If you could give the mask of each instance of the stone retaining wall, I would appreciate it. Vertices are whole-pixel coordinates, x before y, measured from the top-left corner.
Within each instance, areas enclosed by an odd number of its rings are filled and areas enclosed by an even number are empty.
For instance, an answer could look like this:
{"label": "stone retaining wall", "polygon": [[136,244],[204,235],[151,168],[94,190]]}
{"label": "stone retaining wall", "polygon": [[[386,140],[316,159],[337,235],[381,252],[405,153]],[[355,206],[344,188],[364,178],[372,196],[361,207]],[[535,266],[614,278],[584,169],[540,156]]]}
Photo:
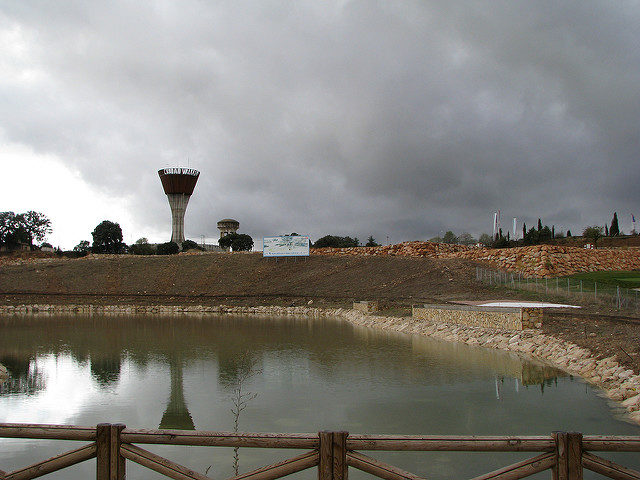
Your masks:
{"label": "stone retaining wall", "polygon": [[543,309],[539,308],[499,307],[489,307],[458,305],[421,305],[412,307],[412,318],[420,320],[426,320],[430,322],[462,325],[500,330],[511,330],[520,331],[524,329],[540,327],[542,323]]}
{"label": "stone retaining wall", "polygon": [[358,301],[353,303],[353,309],[361,312],[366,314],[371,313],[378,311],[378,302],[374,301]]}
{"label": "stone retaining wall", "polygon": [[614,357],[598,359],[588,350],[571,343],[544,334],[539,330],[529,329],[518,332],[496,330],[478,327],[450,324],[407,317],[384,317],[367,314],[351,309],[326,309],[302,307],[279,307],[275,306],[241,307],[219,306],[215,307],[195,306],[133,306],[51,305],[24,305],[20,306],[0,306],[0,315],[29,313],[45,315],[65,313],[130,315],[134,314],[183,314],[187,315],[224,314],[267,316],[288,316],[339,317],[356,325],[432,337],[438,339],[513,352],[525,358],[539,361],[575,376],[579,376],[601,389],[610,399],[620,403],[614,404],[620,409],[625,409],[629,420],[640,425],[640,376],[618,364]]}
{"label": "stone retaining wall", "polygon": [[496,249],[471,247],[460,245],[414,241],[392,245],[373,247],[329,248],[313,249],[311,253],[319,255],[347,255],[380,256],[387,255],[435,258],[460,258],[485,262],[496,269],[521,273],[531,277],[553,277],[570,275],[574,273],[605,270],[629,270],[640,269],[640,247],[588,249],[567,246],[543,245]]}

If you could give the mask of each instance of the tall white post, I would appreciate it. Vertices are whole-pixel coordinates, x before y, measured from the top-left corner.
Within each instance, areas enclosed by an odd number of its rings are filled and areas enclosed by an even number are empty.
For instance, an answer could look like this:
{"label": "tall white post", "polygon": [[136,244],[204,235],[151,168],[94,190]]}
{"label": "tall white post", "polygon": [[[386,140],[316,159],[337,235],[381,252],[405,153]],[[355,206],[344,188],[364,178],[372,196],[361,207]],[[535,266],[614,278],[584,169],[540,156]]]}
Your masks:
{"label": "tall white post", "polygon": [[498,218],[498,211],[494,212],[493,227],[493,231],[492,240],[495,240],[497,232]]}

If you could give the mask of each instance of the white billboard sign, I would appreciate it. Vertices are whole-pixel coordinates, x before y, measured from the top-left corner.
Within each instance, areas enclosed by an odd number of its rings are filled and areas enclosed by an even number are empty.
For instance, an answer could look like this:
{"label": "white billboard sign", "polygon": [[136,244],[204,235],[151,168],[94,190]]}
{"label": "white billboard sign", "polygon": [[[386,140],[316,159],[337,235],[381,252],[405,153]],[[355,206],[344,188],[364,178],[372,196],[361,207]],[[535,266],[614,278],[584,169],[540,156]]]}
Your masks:
{"label": "white billboard sign", "polygon": [[277,236],[273,237],[263,237],[263,257],[305,256],[309,256],[309,236]]}

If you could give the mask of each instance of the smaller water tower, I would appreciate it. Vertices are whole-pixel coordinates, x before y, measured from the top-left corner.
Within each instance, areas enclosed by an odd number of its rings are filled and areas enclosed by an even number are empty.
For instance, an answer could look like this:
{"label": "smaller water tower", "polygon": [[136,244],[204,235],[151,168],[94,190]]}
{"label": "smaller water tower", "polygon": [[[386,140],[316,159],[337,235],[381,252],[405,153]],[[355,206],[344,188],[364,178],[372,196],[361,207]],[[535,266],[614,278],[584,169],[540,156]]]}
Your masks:
{"label": "smaller water tower", "polygon": [[164,191],[167,196],[171,210],[172,216],[172,232],[171,241],[180,245],[185,241],[184,230],[184,216],[190,197],[193,192],[200,173],[200,172],[194,169],[176,167],[178,168],[166,168],[158,171]]}
{"label": "smaller water tower", "polygon": [[232,233],[236,233],[239,228],[239,221],[232,219],[223,219],[217,222],[217,227],[220,231],[220,238]]}

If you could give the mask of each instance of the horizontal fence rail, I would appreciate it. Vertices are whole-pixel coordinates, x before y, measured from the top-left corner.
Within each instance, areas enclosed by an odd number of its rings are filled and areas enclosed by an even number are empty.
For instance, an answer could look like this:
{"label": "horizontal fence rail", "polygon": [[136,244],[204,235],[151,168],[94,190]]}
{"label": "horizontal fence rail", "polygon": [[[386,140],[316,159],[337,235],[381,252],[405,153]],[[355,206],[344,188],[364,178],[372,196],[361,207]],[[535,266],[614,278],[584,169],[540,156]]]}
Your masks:
{"label": "horizontal fence rail", "polygon": [[583,435],[577,432],[554,432],[547,436],[454,436],[352,435],[344,431],[323,431],[313,434],[269,433],[246,433],[199,431],[127,429],[123,424],[100,424],[94,427],[29,424],[0,424],[0,438],[42,439],[47,440],[74,440],[88,443],[76,449],[10,472],[0,471],[0,480],[29,480],[96,457],[96,480],[125,480],[127,461],[134,462],[175,480],[211,480],[208,476],[149,451],[135,444],[175,445],[246,448],[302,449],[307,451],[294,457],[232,477],[227,480],[273,480],[317,466],[317,480],[347,480],[349,466],[386,480],[422,480],[422,477],[359,452],[364,451],[411,451],[492,452],[533,452],[537,455],[476,477],[471,480],[516,480],[547,470],[551,471],[552,480],[581,480],[586,469],[616,480],[640,480],[640,472],[600,457],[595,452],[640,452],[640,436],[613,436]]}

